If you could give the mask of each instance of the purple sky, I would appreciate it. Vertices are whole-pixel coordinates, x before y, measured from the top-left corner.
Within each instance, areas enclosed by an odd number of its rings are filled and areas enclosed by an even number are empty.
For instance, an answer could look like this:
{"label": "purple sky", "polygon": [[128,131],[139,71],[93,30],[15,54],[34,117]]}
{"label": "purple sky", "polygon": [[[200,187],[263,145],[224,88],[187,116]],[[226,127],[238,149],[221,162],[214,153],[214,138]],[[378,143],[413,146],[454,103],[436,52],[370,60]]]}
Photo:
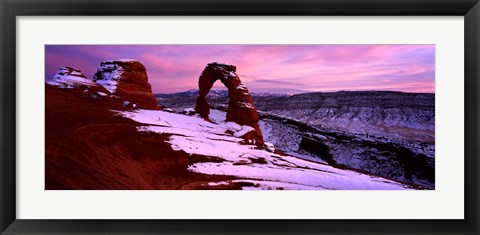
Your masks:
{"label": "purple sky", "polygon": [[[286,91],[291,90],[314,91],[363,90],[391,90],[409,92],[435,92],[435,45],[430,45],[46,45],[45,80],[51,79],[61,65],[79,68],[88,78],[92,78],[101,61],[126,58],[139,60],[146,66],[149,79],[154,93],[172,93],[197,88],[198,77],[207,63],[216,61],[236,65],[238,75],[250,91]],[[221,89],[223,85],[218,81],[214,87]]]}

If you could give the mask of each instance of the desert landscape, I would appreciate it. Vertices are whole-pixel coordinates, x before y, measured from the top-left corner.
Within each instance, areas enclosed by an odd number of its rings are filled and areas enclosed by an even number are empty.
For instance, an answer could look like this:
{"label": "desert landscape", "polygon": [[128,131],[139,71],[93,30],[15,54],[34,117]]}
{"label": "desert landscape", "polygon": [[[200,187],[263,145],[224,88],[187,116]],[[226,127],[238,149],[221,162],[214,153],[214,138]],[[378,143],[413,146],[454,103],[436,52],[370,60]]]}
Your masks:
{"label": "desert landscape", "polygon": [[338,190],[414,190],[435,188],[435,94],[426,92],[406,92],[382,90],[314,92],[294,90],[259,92],[249,90],[249,83],[242,81],[242,68],[227,63],[210,61],[191,79],[196,86],[177,92],[160,93],[152,91],[151,76],[143,61],[132,59],[114,59],[99,61],[92,78],[88,78],[75,64],[60,67],[54,75],[45,81],[45,148],[45,190]]}

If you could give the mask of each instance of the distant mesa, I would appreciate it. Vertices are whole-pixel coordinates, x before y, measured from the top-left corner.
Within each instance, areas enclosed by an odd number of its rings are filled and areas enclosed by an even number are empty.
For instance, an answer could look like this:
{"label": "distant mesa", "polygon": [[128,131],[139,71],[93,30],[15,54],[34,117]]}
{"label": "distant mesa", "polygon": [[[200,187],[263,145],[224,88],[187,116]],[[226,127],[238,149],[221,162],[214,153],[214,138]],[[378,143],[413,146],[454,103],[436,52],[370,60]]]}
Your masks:
{"label": "distant mesa", "polygon": [[139,108],[154,109],[159,109],[159,108],[152,92],[150,82],[149,84],[145,66],[138,61],[130,59],[123,59],[119,60],[110,60],[102,62],[96,72],[93,79],[96,83],[100,84],[107,89],[110,93],[130,102],[136,104]]}
{"label": "distant mesa", "polygon": [[202,118],[209,120],[210,106],[206,98],[214,83],[219,80],[223,83],[228,90],[229,102],[226,117],[226,121],[231,121],[241,125],[245,125],[253,127],[255,130],[244,135],[243,138],[250,140],[254,140],[259,144],[263,143],[263,139],[261,131],[258,125],[259,117],[247,87],[242,83],[239,77],[236,73],[236,66],[222,63],[212,62],[207,65],[199,78],[198,84],[199,86],[199,95],[198,95],[195,107],[196,112],[199,113]]}

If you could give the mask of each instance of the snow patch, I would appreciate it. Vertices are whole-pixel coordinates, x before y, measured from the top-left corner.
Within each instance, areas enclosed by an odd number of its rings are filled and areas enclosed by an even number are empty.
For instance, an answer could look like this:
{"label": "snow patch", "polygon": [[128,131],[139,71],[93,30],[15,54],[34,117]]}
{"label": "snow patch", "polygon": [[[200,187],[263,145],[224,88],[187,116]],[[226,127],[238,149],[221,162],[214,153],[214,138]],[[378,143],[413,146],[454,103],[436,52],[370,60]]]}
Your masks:
{"label": "snow patch", "polygon": [[108,60],[105,62],[113,63],[117,61],[122,62],[137,62],[139,61],[135,59],[131,59],[125,58],[124,59],[112,60]]}
{"label": "snow patch", "polygon": [[254,106],[252,104],[245,102],[238,102],[239,107],[241,107],[249,109],[254,109]]}
{"label": "snow patch", "polygon": [[264,144],[268,151],[273,152],[275,151],[275,147],[272,143],[266,142],[264,142]]}
{"label": "snow patch", "polygon": [[113,94],[116,90],[117,88],[118,82],[113,80],[98,80],[95,82],[101,85],[111,93]]}
{"label": "snow patch", "polygon": [[236,137],[241,137],[248,133],[252,131],[256,131],[255,130],[253,127],[247,126],[242,126],[242,128],[238,131],[233,133],[235,134],[232,134]]}
{"label": "snow patch", "polygon": [[216,109],[211,109],[210,111],[209,118],[213,121],[217,123],[225,123],[226,117],[226,112],[221,111]]}
{"label": "snow patch", "polygon": [[97,72],[94,78],[94,81],[103,86],[111,93],[113,94],[116,92],[118,83],[122,78],[123,72],[124,74],[124,69],[116,64],[112,63],[115,61],[108,61],[106,62],[102,62],[100,66],[97,70]]}
{"label": "snow patch", "polygon": [[57,86],[60,88],[70,88],[77,87],[81,85],[90,86],[96,86],[97,84],[91,80],[87,79],[79,70],[69,67],[61,67],[58,71],[54,76],[52,80],[47,82],[48,84]]}
{"label": "snow patch", "polygon": [[208,185],[211,186],[216,186],[225,185],[229,185],[229,183],[224,181],[220,182],[209,182]]}
{"label": "snow patch", "polygon": [[320,188],[306,185],[301,185],[297,184],[287,183],[275,181],[253,180],[247,179],[244,179],[240,180],[232,180],[232,182],[237,183],[246,183],[253,184],[253,186],[243,186],[242,189],[245,190],[299,190],[317,190]]}
{"label": "snow patch", "polygon": [[244,84],[240,83],[236,88],[236,89],[241,90],[247,90],[246,86]]}
{"label": "snow patch", "polygon": [[153,110],[137,110],[130,112],[113,111],[118,115],[126,117],[138,122],[148,124],[137,128],[140,131],[163,133],[167,133],[171,135],[168,141],[174,150],[194,154],[222,158],[224,162],[200,162],[188,166],[188,170],[199,173],[213,175],[229,175],[243,178],[238,181],[251,181],[259,187],[245,187],[245,189],[352,189],[380,189],[384,190],[403,189],[409,189],[409,187],[394,181],[341,169],[337,169],[331,166],[308,161],[291,156],[282,156],[263,149],[259,149],[254,145],[246,145],[239,143],[244,140],[228,133],[238,133],[246,127],[230,122],[215,124],[194,116],[189,116]]}

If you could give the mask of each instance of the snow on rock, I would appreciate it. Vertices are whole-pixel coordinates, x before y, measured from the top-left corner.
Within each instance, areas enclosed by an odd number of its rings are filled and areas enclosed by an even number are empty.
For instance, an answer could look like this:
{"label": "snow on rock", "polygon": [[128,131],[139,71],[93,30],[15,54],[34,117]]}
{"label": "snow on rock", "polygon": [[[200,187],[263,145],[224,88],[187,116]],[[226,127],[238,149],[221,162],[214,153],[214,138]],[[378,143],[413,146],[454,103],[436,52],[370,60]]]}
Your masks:
{"label": "snow on rock", "polygon": [[240,107],[250,109],[254,109],[254,106],[252,104],[245,102],[239,102],[237,103]]}
{"label": "snow on rock", "polygon": [[195,109],[193,108],[187,108],[183,110],[183,113],[189,115],[194,115],[195,113]]}
{"label": "snow on rock", "polygon": [[[95,81],[103,86],[109,91],[113,94],[115,93],[117,89],[118,81],[122,79],[122,76],[125,71],[117,62],[113,60],[109,60],[101,63],[94,77],[94,81]],[[123,62],[122,60],[118,60],[118,62]]]}
{"label": "snow on rock", "polygon": [[111,93],[124,99],[127,99],[143,108],[154,109],[159,109],[155,98],[152,92],[150,83],[149,83],[145,66],[138,61],[131,59],[120,59],[118,60],[109,60],[101,62],[94,76],[93,80],[107,89]]}
{"label": "snow on rock", "polygon": [[391,190],[408,189],[407,187],[398,183],[384,179],[369,176],[354,172],[344,170],[341,172],[331,172],[314,169],[303,169],[295,166],[285,165],[278,165],[273,162],[266,164],[254,164],[236,165],[232,162],[227,161],[220,163],[215,163],[209,162],[203,163],[199,163],[189,166],[189,170],[194,172],[215,175],[230,175],[240,177],[250,178],[272,182],[277,182],[289,185],[291,189],[303,189],[302,187],[308,186],[311,189],[327,189],[354,190],[358,189],[363,190]]}
{"label": "snow on rock", "polygon": [[96,82],[104,87],[111,93],[115,93],[117,88],[118,82],[115,80],[97,80]]}
{"label": "snow on rock", "polygon": [[234,135],[246,127],[232,122],[214,123],[206,121],[199,117],[183,115],[159,111],[141,109],[133,111],[112,111],[119,115],[144,124],[138,127],[138,131],[162,133],[170,135],[168,142],[175,151],[183,151],[189,154],[196,154],[206,156],[213,156],[223,159],[223,162],[199,162],[188,166],[188,170],[198,173],[213,175],[230,175],[240,178],[237,182],[252,182],[254,186],[248,186],[243,189],[379,189],[383,190],[410,189],[408,186],[386,179],[363,174],[357,172],[334,168],[334,167],[301,159],[291,156],[285,156],[273,153],[253,145],[241,144],[243,140]]}
{"label": "snow on rock", "polygon": [[264,142],[265,146],[266,147],[268,151],[273,152],[275,151],[275,147],[272,143],[266,142]]}
{"label": "snow on rock", "polygon": [[211,186],[215,186],[226,185],[230,184],[227,182],[209,182],[208,185]]}
{"label": "snow on rock", "polygon": [[188,108],[184,109],[184,112],[189,113],[190,112],[194,112],[195,111],[194,108]]}
{"label": "snow on rock", "polygon": [[[216,109],[211,109],[209,117],[211,118],[209,119],[217,123],[225,123],[226,117],[226,112],[221,111]],[[241,125],[236,124],[239,126]],[[235,124],[237,123],[232,123]]]}
{"label": "snow on rock", "polygon": [[91,80],[87,79],[85,75],[79,70],[71,67],[66,66],[64,67],[60,67],[58,71],[54,76],[52,80],[47,82],[48,84],[57,86],[60,88],[72,88],[82,86],[97,86],[97,84]]}
{"label": "snow on rock", "polygon": [[243,186],[242,189],[245,190],[312,190],[325,189],[325,188],[309,186],[308,185],[294,184],[287,183],[275,181],[250,180],[246,180],[242,179],[243,180],[232,180],[233,183],[241,183],[244,185],[249,184],[253,186]]}
{"label": "snow on rock", "polygon": [[248,94],[249,94],[248,90],[246,86],[244,84],[240,83],[236,88],[237,90],[241,90],[243,93],[247,95]]}
{"label": "snow on rock", "polygon": [[241,137],[247,134],[247,133],[255,131],[256,130],[252,127],[244,125],[241,129],[233,133],[234,136],[237,137]]}
{"label": "snow on rock", "polygon": [[119,115],[129,118],[140,123],[148,124],[152,124],[152,126],[145,126],[139,127],[139,130],[144,131],[151,131],[159,133],[178,134],[178,135],[196,137],[217,140],[222,140],[232,142],[239,142],[243,139],[233,136],[251,127],[247,126],[243,126],[232,122],[227,122],[216,124],[206,121],[201,118],[184,115],[162,111],[140,109],[130,112],[122,112],[114,111]]}
{"label": "snow on rock", "polygon": [[124,62],[135,62],[138,60],[132,59],[127,59],[123,58],[125,59],[111,60],[106,61],[109,62],[113,62],[117,61]]}

